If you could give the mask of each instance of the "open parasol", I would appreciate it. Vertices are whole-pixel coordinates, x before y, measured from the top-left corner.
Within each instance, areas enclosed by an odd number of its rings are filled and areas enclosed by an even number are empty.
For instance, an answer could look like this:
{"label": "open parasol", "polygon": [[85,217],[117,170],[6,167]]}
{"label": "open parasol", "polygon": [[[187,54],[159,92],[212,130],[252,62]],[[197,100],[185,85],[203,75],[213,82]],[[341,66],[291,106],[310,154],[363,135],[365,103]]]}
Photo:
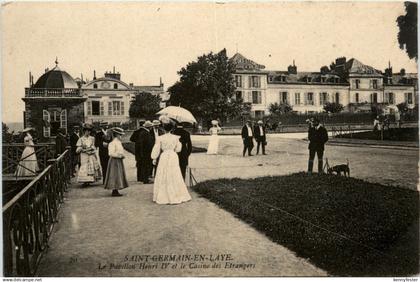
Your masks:
{"label": "open parasol", "polygon": [[177,106],[169,106],[156,113],[159,115],[166,115],[170,118],[174,119],[180,122],[193,123],[191,124],[197,123],[196,119],[195,118],[192,114],[191,112],[184,108]]}

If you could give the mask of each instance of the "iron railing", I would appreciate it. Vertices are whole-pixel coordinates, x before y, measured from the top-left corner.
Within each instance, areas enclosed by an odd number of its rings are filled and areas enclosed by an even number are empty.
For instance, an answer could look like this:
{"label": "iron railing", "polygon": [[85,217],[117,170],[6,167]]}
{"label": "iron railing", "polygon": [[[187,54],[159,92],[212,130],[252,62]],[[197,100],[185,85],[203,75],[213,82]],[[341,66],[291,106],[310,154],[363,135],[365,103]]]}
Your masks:
{"label": "iron railing", "polygon": [[[11,143],[9,144],[2,144],[3,151],[2,154],[2,174],[14,174],[16,171],[18,166],[24,166],[20,163],[23,151],[25,148],[25,144],[21,143]],[[38,161],[39,171],[44,170],[48,165],[48,160],[55,157],[55,143],[40,143],[34,145],[34,150]],[[31,154],[27,156],[26,155],[25,159],[33,155]],[[37,172],[31,172],[34,173],[39,173]]]}
{"label": "iron railing", "polygon": [[34,179],[24,188],[8,202],[3,207],[3,248],[4,276],[33,276],[36,272],[37,267],[43,252],[48,248],[48,240],[51,234],[53,226],[57,219],[59,207],[63,201],[65,192],[67,191],[70,180],[71,165],[70,150],[68,149],[56,159],[52,159],[48,160],[49,165]]}
{"label": "iron railing", "polygon": [[58,89],[54,88],[25,88],[25,97],[30,98],[37,98],[35,97],[44,98],[60,98],[65,97],[69,98],[74,97],[78,98],[83,96],[82,95],[79,88],[74,88]]}

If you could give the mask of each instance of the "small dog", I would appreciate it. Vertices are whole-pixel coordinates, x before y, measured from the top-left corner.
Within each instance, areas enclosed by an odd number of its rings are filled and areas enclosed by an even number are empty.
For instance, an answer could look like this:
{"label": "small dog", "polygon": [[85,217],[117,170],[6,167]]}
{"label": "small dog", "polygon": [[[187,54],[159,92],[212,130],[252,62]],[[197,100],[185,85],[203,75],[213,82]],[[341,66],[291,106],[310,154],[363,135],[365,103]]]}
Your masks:
{"label": "small dog", "polygon": [[347,164],[343,164],[334,166],[328,168],[328,174],[332,174],[336,173],[337,175],[341,175],[342,172],[346,177],[350,177],[350,173],[349,162],[347,158]]}

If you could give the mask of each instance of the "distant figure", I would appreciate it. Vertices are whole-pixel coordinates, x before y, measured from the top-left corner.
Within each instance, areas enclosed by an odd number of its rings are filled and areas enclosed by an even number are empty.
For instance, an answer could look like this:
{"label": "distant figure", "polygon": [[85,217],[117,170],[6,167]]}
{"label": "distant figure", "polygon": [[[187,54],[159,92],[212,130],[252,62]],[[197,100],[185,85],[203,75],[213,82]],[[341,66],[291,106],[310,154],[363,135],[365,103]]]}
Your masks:
{"label": "distant figure", "polygon": [[153,139],[152,135],[150,131],[153,125],[150,121],[145,121],[141,127],[137,130],[133,132],[133,134],[130,139],[130,141],[135,143],[135,155],[137,170],[137,181],[140,181],[147,185],[150,181],[149,178],[152,173],[152,160],[150,155],[153,147]]}
{"label": "distant figure", "polygon": [[76,152],[80,154],[80,162],[81,164],[79,169],[77,181],[85,186],[89,185],[89,184],[100,180],[102,176],[100,167],[98,159],[97,159],[95,143],[95,138],[90,135],[94,127],[90,124],[85,124],[83,128],[83,136],[79,138],[77,144],[77,148]]}
{"label": "distant figure", "polygon": [[77,143],[80,137],[79,126],[73,126],[73,130],[70,136],[70,144],[71,148],[70,153],[71,151],[72,165],[72,176],[74,176],[76,171],[76,165],[79,169],[80,167],[80,155],[76,152],[77,148]]}
{"label": "distant figure", "polygon": [[212,120],[211,122],[212,126],[209,130],[210,136],[207,152],[208,155],[214,155],[218,154],[219,140],[218,134],[221,129],[218,124],[220,123],[216,120]]}
{"label": "distant figure", "polygon": [[160,155],[160,161],[158,166],[153,189],[153,201],[159,204],[177,204],[191,200],[191,198],[181,173],[178,157],[177,153],[182,151],[182,146],[179,140],[179,136],[170,133],[173,128],[173,126],[170,121],[166,116],[161,116],[161,120],[165,131],[165,134],[159,137],[153,148],[151,156],[155,164],[157,159]]}
{"label": "distant figure", "polygon": [[248,152],[248,156],[252,156],[251,152],[254,146],[253,141],[253,134],[252,125],[250,120],[247,120],[245,125],[243,126],[241,134],[244,146],[243,151],[243,155],[245,158],[245,154],[247,150]]}
{"label": "distant figure", "polygon": [[55,153],[56,157],[60,156],[61,154],[65,152],[67,145],[67,141],[64,130],[63,128],[59,128],[57,132],[57,135],[55,139],[56,146]]}
{"label": "distant figure", "polygon": [[374,118],[373,126],[373,130],[374,132],[382,130],[381,129],[381,125],[380,121],[379,116],[376,116],[375,120]]}
{"label": "distant figure", "polygon": [[179,140],[182,146],[182,148],[180,152],[178,152],[179,164],[183,178],[184,179],[185,179],[186,173],[186,169],[188,165],[188,163],[189,157],[192,152],[192,144],[189,132],[183,128],[182,124],[178,123],[174,131],[173,132],[174,135],[180,136]]}
{"label": "distant figure", "polygon": [[129,187],[124,166],[123,159],[125,158],[124,153],[124,149],[121,142],[121,137],[124,133],[124,129],[116,127],[111,129],[112,133],[113,139],[108,146],[109,156],[109,160],[107,168],[106,177],[104,183],[104,188],[108,190],[112,190],[112,196],[123,196],[117,191]]}
{"label": "distant figure", "polygon": [[25,135],[24,139],[24,143],[25,147],[23,151],[14,176],[20,177],[31,176],[35,176],[39,170],[39,168],[35,151],[33,139],[31,134],[30,134],[33,130],[33,128],[26,128],[21,132]]}
{"label": "distant figure", "polygon": [[323,173],[323,156],[325,144],[328,140],[328,135],[327,131],[319,122],[318,118],[311,118],[311,124],[308,131],[309,147],[308,146],[309,151],[308,172],[310,174],[312,174],[314,158],[317,153],[318,163],[318,173]]}
{"label": "distant figure", "polygon": [[261,146],[263,155],[266,155],[265,151],[266,141],[266,128],[263,124],[263,120],[259,120],[254,128],[254,133],[255,139],[257,143],[257,151],[256,153],[258,156],[260,147]]}
{"label": "distant figure", "polygon": [[107,173],[107,169],[109,158],[108,146],[111,141],[112,137],[110,132],[109,132],[107,123],[100,123],[100,128],[98,132],[96,133],[95,138],[95,146],[98,148],[99,152],[99,158],[102,170],[103,178],[103,183],[105,183],[106,173]]}
{"label": "distant figure", "polygon": [[394,115],[396,124],[399,129],[401,126],[401,115],[399,111],[395,111]]}

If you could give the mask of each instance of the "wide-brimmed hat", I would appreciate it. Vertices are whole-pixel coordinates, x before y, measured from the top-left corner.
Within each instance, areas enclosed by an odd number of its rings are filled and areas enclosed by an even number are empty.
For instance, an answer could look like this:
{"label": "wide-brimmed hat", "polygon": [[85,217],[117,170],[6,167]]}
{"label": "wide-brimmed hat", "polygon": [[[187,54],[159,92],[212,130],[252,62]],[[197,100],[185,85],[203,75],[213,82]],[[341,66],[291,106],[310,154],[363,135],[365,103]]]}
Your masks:
{"label": "wide-brimmed hat", "polygon": [[211,123],[213,125],[218,125],[218,121],[216,120],[212,120]]}
{"label": "wide-brimmed hat", "polygon": [[24,133],[29,132],[34,130],[34,128],[30,127],[28,127],[24,129],[23,130],[22,132]]}
{"label": "wide-brimmed hat", "polygon": [[152,127],[153,125],[153,123],[147,120],[148,121],[144,121],[146,122],[142,125],[147,128],[148,127]]}
{"label": "wide-brimmed hat", "polygon": [[110,130],[114,133],[120,134],[118,135],[123,135],[125,134],[124,129],[117,127],[115,127]]}
{"label": "wide-brimmed hat", "polygon": [[263,124],[263,121],[262,120],[258,120],[257,124],[258,123],[259,124]]}
{"label": "wide-brimmed hat", "polygon": [[88,123],[85,123],[83,126],[84,131],[85,129],[89,130],[93,130],[93,125]]}
{"label": "wide-brimmed hat", "polygon": [[153,122],[153,125],[160,125],[160,121],[158,120],[153,120],[152,124]]}

